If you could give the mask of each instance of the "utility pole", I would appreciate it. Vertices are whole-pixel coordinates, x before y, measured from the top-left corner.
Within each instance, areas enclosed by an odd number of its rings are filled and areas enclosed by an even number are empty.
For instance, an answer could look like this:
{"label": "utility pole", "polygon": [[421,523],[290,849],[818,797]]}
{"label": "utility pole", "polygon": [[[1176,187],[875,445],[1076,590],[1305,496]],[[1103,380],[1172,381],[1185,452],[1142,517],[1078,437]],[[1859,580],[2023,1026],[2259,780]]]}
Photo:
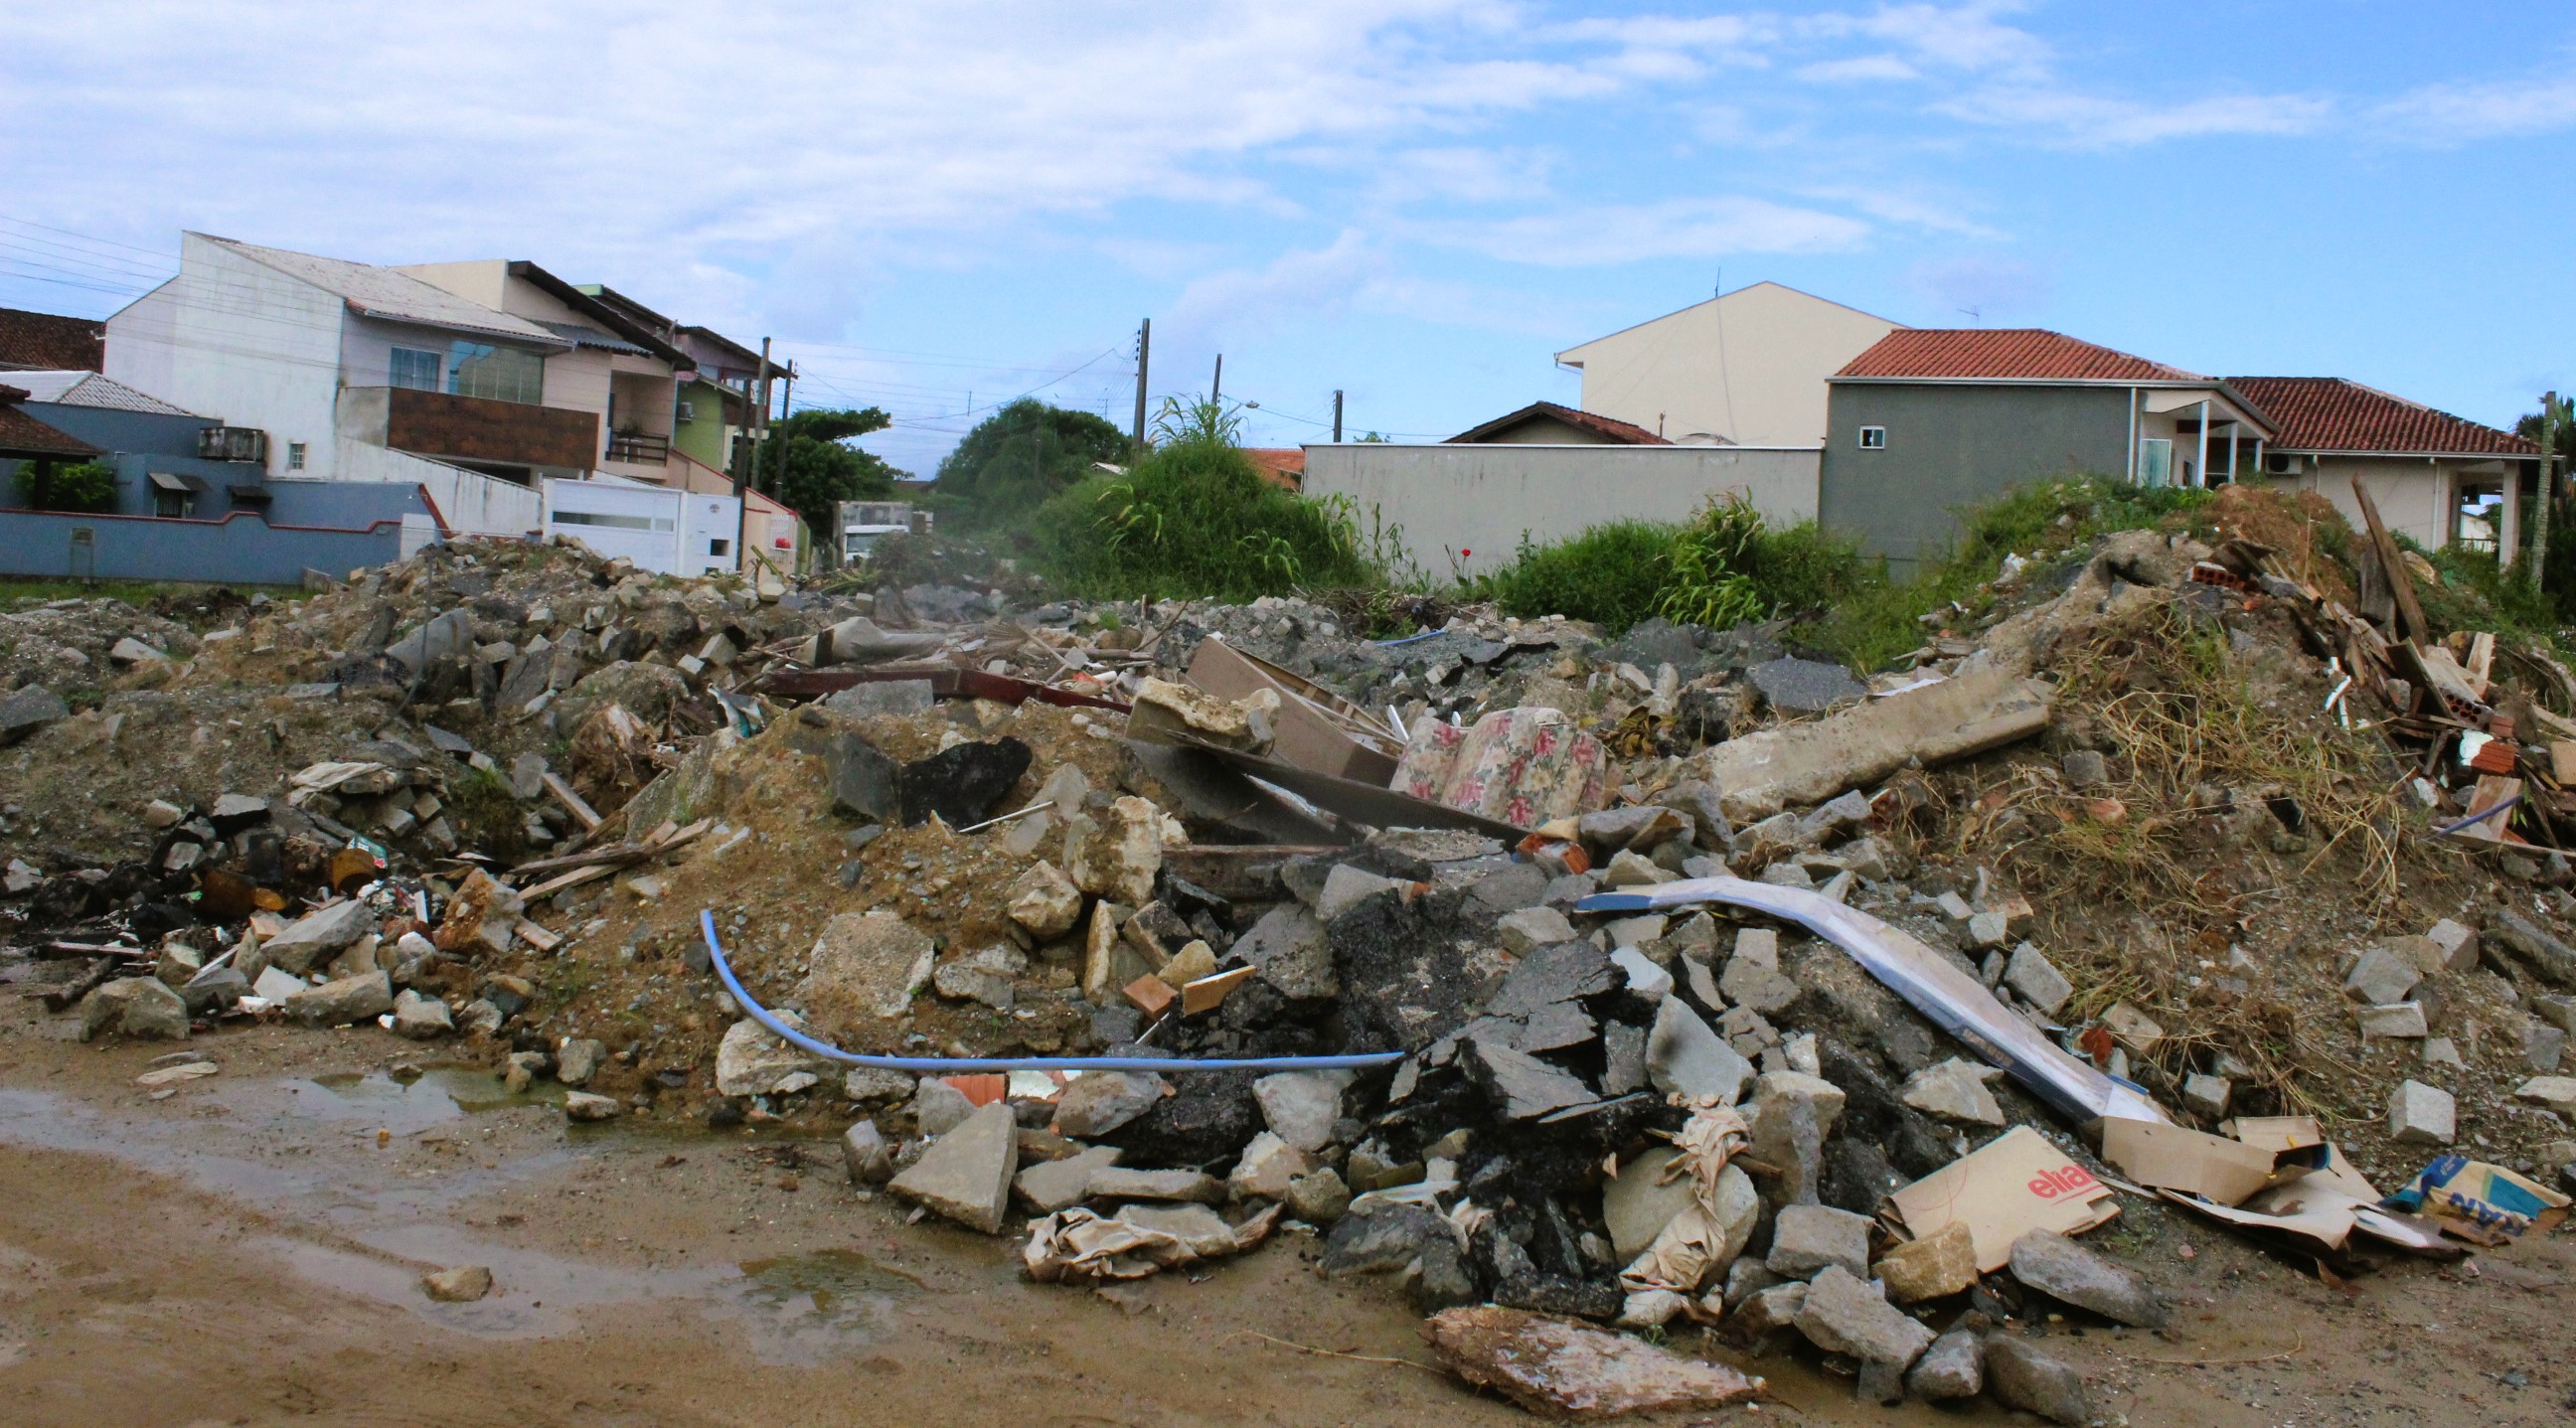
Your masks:
{"label": "utility pole", "polygon": [[1148,376],[1150,359],[1150,318],[1141,320],[1137,342],[1136,379],[1131,460],[1140,457],[1144,451],[1147,408]]}
{"label": "utility pole", "polygon": [[1344,395],[1343,390],[1335,389],[1333,403],[1332,441],[1339,445],[1343,440],[1343,417]]}
{"label": "utility pole", "polygon": [[[767,494],[775,496],[782,487],[788,453],[784,442],[779,442],[777,460],[772,464],[772,472]],[[786,379],[781,405],[781,420],[792,413],[792,391],[797,372],[792,358],[786,370]]]}
{"label": "utility pole", "polygon": [[734,483],[734,496],[737,502],[737,528],[733,549],[738,569],[748,568],[748,553],[745,546],[747,531],[747,490],[759,469],[760,443],[767,426],[772,339],[764,336],[756,381],[746,395],[753,399],[753,408],[747,415],[748,452],[738,467]]}
{"label": "utility pole", "polygon": [[1221,404],[1222,354],[1218,353],[1215,359],[1214,374],[1212,378],[1211,397],[1211,404]]}

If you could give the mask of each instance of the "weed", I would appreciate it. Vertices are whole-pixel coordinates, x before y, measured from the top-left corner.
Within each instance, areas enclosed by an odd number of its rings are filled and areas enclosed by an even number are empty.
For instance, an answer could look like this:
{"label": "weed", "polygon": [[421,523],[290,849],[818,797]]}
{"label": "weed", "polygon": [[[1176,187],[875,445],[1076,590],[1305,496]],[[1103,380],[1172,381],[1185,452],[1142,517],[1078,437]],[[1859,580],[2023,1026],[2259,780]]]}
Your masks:
{"label": "weed", "polygon": [[1541,547],[1524,531],[1511,564],[1465,582],[1467,598],[1496,602],[1506,614],[1528,619],[1553,614],[1594,622],[1617,632],[1656,614],[1665,592],[1676,528],[1664,523],[1630,520],[1599,525],[1565,540]]}
{"label": "weed", "polygon": [[1850,584],[1823,614],[1798,628],[1800,642],[1865,671],[1881,668],[1921,644],[1920,616],[1956,603],[1975,611],[1992,598],[1979,589],[1993,580],[2005,555],[2052,559],[2113,531],[2187,526],[2216,498],[2214,492],[2175,488],[2139,488],[2118,480],[2084,477],[2016,489],[1962,513],[1960,534],[1948,552],[1906,581],[1862,580]]}
{"label": "weed", "polygon": [[515,858],[526,850],[525,822],[517,798],[501,779],[488,770],[470,769],[449,783],[443,801],[463,843],[498,857]]}

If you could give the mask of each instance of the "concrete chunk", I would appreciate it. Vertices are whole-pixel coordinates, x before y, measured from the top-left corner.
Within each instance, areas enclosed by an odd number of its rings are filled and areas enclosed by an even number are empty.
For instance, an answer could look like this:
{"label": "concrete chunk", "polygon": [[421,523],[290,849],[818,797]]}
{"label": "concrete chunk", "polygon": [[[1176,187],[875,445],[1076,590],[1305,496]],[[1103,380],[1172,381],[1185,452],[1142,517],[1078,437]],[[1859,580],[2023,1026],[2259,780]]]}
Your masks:
{"label": "concrete chunk", "polygon": [[1930,1330],[1894,1307],[1867,1281],[1838,1264],[1826,1268],[1813,1279],[1794,1323],[1801,1333],[1825,1352],[1849,1354],[1867,1363],[1893,1364],[1900,1373],[1922,1355],[1936,1337]]}
{"label": "concrete chunk", "polygon": [[1341,1095],[1354,1076],[1346,1071],[1283,1072],[1256,1079],[1253,1092],[1268,1128],[1288,1145],[1304,1152],[1318,1152],[1331,1142],[1334,1123],[1341,1118]]}
{"label": "concrete chunk", "polygon": [[1943,1402],[1974,1398],[1984,1386],[1982,1343],[1974,1332],[1964,1329],[1955,1329],[1938,1337],[1907,1374],[1906,1386],[1913,1396],[1929,1402]]}
{"label": "concrete chunk", "polygon": [[1964,1292],[1979,1280],[1973,1235],[1965,1221],[1953,1221],[1934,1233],[1895,1248],[1882,1257],[1875,1268],[1891,1301],[1901,1305]]}
{"label": "concrete chunk", "polygon": [[333,1026],[370,1020],[393,1010],[396,1003],[388,974],[376,971],[303,988],[285,998],[282,1010],[289,1019],[306,1025]]}
{"label": "concrete chunk", "polygon": [[2018,996],[2045,1015],[2054,1016],[2072,996],[2074,989],[2070,981],[2031,943],[2023,942],[2015,948],[2004,970],[2003,981]]}
{"label": "concrete chunk", "polygon": [[936,1140],[914,1165],[894,1178],[888,1188],[899,1197],[967,1227],[988,1234],[1000,1233],[1017,1164],[1016,1123],[1008,1102],[997,1101],[980,1108],[962,1124]]}
{"label": "concrete chunk", "polygon": [[1821,1205],[1791,1205],[1783,1207],[1776,1216],[1772,1246],[1765,1263],[1772,1272],[1787,1278],[1810,1278],[1829,1266],[1838,1266],[1864,1281],[1868,1277],[1870,1221],[1867,1217]]}
{"label": "concrete chunk", "polygon": [[1655,1088],[1668,1094],[1715,1097],[1720,1104],[1733,1105],[1754,1073],[1752,1064],[1726,1044],[1701,1017],[1678,998],[1667,996],[1660,1004],[1648,1039],[1647,1058],[1649,1076]]}
{"label": "concrete chunk", "polygon": [[1767,818],[1792,805],[1818,804],[1848,789],[1875,784],[1914,759],[1927,766],[1994,748],[2041,732],[2047,725],[2052,690],[2003,667],[1987,667],[1813,721],[1766,730],[1718,744],[1688,762],[1688,773],[1721,789],[1724,813],[1739,826]]}
{"label": "concrete chunk", "polygon": [[2362,951],[2345,978],[2346,995],[2367,1004],[2382,1005],[2399,1002],[2422,979],[2422,973],[2408,961],[2382,947],[2375,946]]}
{"label": "concrete chunk", "polygon": [[1899,1095],[1907,1106],[1957,1123],[1993,1127],[2005,1125],[2005,1114],[1986,1083],[2003,1074],[1999,1069],[1952,1058],[1913,1074],[1904,1084]]}
{"label": "concrete chunk", "polygon": [[1503,949],[1515,957],[1525,957],[1538,947],[1575,939],[1577,935],[1569,919],[1560,911],[1543,905],[1524,908],[1510,913],[1498,920],[1497,930]]}
{"label": "concrete chunk", "polygon": [[2454,1139],[2456,1127],[2455,1102],[2450,1094],[2435,1087],[2409,1079],[2402,1081],[2392,1093],[2388,1110],[2388,1125],[2391,1138],[2401,1145],[2447,1146]]}
{"label": "concrete chunk", "polygon": [[2029,1412],[2049,1422],[2074,1428],[2092,1421],[2089,1399],[2080,1374],[2022,1337],[1999,1331],[1984,1336],[1986,1389],[2003,1406]]}
{"label": "concrete chunk", "polygon": [[2356,1010],[2360,1033],[2365,1038],[2421,1039],[2429,1034],[2429,1027],[2423,1006],[2418,1002],[2407,1001],[2390,1004],[2363,1006]]}
{"label": "concrete chunk", "polygon": [[852,1184],[856,1186],[870,1186],[884,1183],[895,1174],[892,1158],[892,1150],[874,1121],[862,1119],[845,1130],[842,1142],[845,1169]]}
{"label": "concrete chunk", "polygon": [[2016,1281],[2060,1301],[2134,1327],[2161,1327],[2169,1321],[2169,1311],[2155,1291],[2141,1279],[2053,1230],[2030,1230],[2013,1243],[2008,1264]]}
{"label": "concrete chunk", "polygon": [[1050,1214],[1081,1203],[1092,1194],[1092,1176],[1115,1166],[1123,1153],[1118,1147],[1091,1147],[1065,1159],[1035,1164],[1018,1172],[1012,1186],[1022,1205],[1035,1214]]}

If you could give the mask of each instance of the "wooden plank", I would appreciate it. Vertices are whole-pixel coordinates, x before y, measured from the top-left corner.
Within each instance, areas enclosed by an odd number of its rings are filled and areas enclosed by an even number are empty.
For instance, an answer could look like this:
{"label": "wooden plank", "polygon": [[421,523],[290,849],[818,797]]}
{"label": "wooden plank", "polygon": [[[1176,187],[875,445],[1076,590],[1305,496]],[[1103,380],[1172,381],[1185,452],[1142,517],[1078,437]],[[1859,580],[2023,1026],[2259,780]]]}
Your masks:
{"label": "wooden plank", "polygon": [[2563,785],[2576,785],[2576,740],[2556,739],[2549,744],[2552,779]]}
{"label": "wooden plank", "polygon": [[550,770],[541,776],[544,786],[560,805],[582,823],[585,831],[595,831],[604,820],[560,775]]}
{"label": "wooden plank", "polygon": [[2472,635],[2463,669],[2468,680],[2478,689],[2483,700],[2491,684],[2490,672],[2495,649],[2495,636],[2490,632],[2479,631]]}
{"label": "wooden plank", "polygon": [[611,865],[597,864],[576,869],[524,890],[520,895],[524,901],[533,901],[568,888],[609,876],[618,869]]}
{"label": "wooden plank", "polygon": [[541,953],[552,953],[564,939],[531,920],[522,918],[513,925],[515,933]]}
{"label": "wooden plank", "polygon": [[2352,479],[2352,486],[2366,523],[2371,542],[2395,602],[2398,627],[2397,634],[2400,639],[2428,640],[2430,632],[2415,591],[2412,575],[2387,529],[2362,478],[2356,474]]}

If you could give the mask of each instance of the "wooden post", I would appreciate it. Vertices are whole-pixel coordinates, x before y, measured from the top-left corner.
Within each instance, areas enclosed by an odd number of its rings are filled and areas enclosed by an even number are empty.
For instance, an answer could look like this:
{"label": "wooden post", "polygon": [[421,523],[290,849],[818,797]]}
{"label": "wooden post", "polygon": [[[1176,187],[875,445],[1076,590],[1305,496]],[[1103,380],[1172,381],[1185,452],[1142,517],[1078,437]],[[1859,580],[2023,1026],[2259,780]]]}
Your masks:
{"label": "wooden post", "polygon": [[2395,601],[2398,625],[2397,639],[2422,641],[2430,638],[2429,630],[2415,592],[2413,577],[2382,520],[2375,503],[2359,474],[2352,477],[2352,485],[2372,543]]}
{"label": "wooden post", "polygon": [[2541,419],[2541,442],[2540,477],[2537,488],[2537,508],[2533,519],[2529,580],[2534,591],[2544,587],[2549,533],[2554,511],[2556,484],[2554,477],[2554,427],[2557,408],[2556,392],[2544,392]]}

